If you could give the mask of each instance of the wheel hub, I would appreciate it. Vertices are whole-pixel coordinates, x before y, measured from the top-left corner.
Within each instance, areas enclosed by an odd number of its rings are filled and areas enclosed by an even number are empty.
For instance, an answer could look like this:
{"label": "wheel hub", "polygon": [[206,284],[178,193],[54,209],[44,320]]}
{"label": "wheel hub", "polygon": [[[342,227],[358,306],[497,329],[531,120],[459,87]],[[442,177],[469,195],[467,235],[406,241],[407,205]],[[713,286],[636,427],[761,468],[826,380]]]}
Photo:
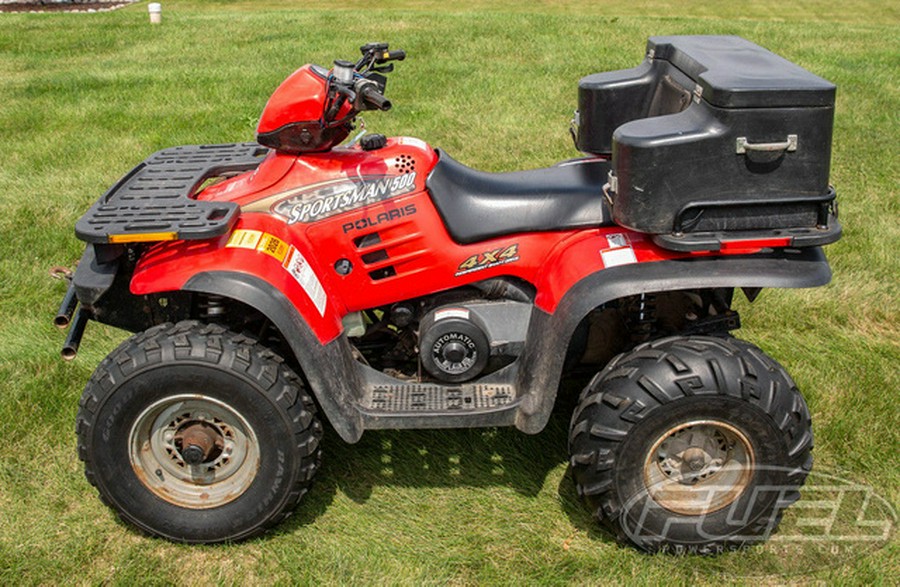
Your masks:
{"label": "wheel hub", "polygon": [[222,453],[225,446],[225,437],[220,429],[203,421],[197,421],[181,427],[174,437],[174,444],[184,461],[189,465],[196,466],[213,460]]}
{"label": "wheel hub", "polygon": [[709,454],[701,449],[691,448],[684,452],[683,457],[684,461],[688,466],[690,470],[695,472],[703,469],[708,466],[712,459]]}
{"label": "wheel hub", "polygon": [[258,471],[260,455],[255,433],[244,418],[229,405],[208,396],[198,394],[172,396],[154,403],[138,416],[131,430],[129,438],[129,455],[132,466],[138,477],[148,489],[162,499],[181,507],[203,509],[221,506],[239,497],[250,486]]}
{"label": "wheel hub", "polygon": [[648,454],[644,466],[644,482],[650,496],[661,506],[676,513],[687,515],[697,515],[711,513],[727,506],[735,501],[747,486],[753,474],[754,452],[745,435],[735,427],[720,421],[704,420],[680,424],[669,429],[656,440]]}

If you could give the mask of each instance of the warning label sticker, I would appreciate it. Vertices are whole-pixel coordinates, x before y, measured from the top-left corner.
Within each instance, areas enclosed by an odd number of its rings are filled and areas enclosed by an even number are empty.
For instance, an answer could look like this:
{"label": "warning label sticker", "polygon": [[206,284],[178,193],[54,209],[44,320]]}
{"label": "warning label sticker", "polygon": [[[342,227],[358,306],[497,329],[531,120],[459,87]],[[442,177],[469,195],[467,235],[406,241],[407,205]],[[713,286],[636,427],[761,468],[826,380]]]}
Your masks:
{"label": "warning label sticker", "polygon": [[603,263],[606,268],[622,265],[637,263],[637,260],[633,249],[625,234],[609,234],[606,237],[609,248],[601,250],[600,252]]}
{"label": "warning label sticker", "polygon": [[282,266],[297,282],[307,294],[320,314],[324,316],[327,298],[324,288],[316,275],[303,255],[295,248],[279,238],[271,234],[256,230],[239,229],[233,232],[225,247],[253,250],[266,254],[276,259]]}
{"label": "warning label sticker", "polygon": [[320,314],[324,316],[327,297],[325,292],[318,278],[303,255],[295,247],[290,247],[284,267],[304,290],[311,300]]}
{"label": "warning label sticker", "polygon": [[253,250],[264,253],[273,257],[279,262],[283,261],[289,248],[288,244],[277,237],[268,233],[256,230],[250,230],[240,229],[233,232],[225,246],[229,248],[239,248]]}
{"label": "warning label sticker", "polygon": [[285,242],[270,234],[264,233],[261,238],[257,247],[257,250],[276,258],[279,262],[283,261],[287,253],[289,247]]}
{"label": "warning label sticker", "polygon": [[256,249],[260,239],[264,233],[257,230],[248,230],[240,229],[234,231],[228,241],[225,247],[234,248]]}
{"label": "warning label sticker", "polygon": [[468,320],[469,318],[469,310],[462,308],[450,308],[437,311],[434,318],[435,322],[448,318],[458,318]]}

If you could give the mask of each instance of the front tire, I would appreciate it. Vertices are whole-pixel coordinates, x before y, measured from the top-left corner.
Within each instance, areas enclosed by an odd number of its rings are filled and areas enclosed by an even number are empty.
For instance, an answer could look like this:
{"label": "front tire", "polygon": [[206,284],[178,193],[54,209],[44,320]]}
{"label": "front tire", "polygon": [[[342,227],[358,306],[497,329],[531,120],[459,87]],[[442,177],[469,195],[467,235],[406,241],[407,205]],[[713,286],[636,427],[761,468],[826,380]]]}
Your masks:
{"label": "front tire", "polygon": [[185,322],[157,326],[128,339],[100,364],[84,390],[77,419],[78,448],[88,480],[97,487],[102,499],[125,520],[150,534],[181,542],[206,543],[242,540],[261,533],[288,516],[306,492],[319,465],[322,430],[313,403],[299,378],[274,353],[252,340],[215,325]]}
{"label": "front tire", "polygon": [[808,408],[786,370],[756,347],[738,339],[696,336],[668,338],[647,343],[615,358],[584,390],[572,419],[569,440],[572,469],[579,495],[585,499],[596,519],[620,537],[644,550],[710,554],[766,540],[779,523],[784,509],[799,498],[799,490],[811,468],[812,436]]}

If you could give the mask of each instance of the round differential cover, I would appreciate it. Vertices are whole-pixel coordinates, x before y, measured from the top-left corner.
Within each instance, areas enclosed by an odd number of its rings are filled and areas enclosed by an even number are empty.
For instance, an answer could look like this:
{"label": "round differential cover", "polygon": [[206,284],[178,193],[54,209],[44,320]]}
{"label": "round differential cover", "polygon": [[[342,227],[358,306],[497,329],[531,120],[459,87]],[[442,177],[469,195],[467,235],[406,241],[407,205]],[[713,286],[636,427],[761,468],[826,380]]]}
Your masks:
{"label": "round differential cover", "polygon": [[484,370],[490,354],[490,348],[487,336],[482,328],[474,322],[468,309],[462,308],[441,308],[428,315],[421,323],[420,356],[424,368],[438,380],[450,382],[462,382],[472,379]]}

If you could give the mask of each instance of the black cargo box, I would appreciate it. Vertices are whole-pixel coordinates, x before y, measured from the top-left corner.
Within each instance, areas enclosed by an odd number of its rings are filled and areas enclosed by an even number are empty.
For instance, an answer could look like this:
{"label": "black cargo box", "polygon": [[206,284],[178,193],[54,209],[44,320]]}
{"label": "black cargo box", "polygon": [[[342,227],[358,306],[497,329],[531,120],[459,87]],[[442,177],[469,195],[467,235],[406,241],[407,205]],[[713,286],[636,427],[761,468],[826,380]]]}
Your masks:
{"label": "black cargo box", "polygon": [[634,230],[659,235],[654,240],[665,247],[689,250],[703,249],[736,233],[749,237],[788,238],[795,247],[836,241],[841,230],[833,216],[834,191],[828,186],[835,93],[835,85],[744,39],[733,36],[671,36],[649,38],[645,60],[633,69],[590,75],[580,80],[576,143],[579,149],[590,154],[611,154],[613,163],[607,192],[616,222]]}

